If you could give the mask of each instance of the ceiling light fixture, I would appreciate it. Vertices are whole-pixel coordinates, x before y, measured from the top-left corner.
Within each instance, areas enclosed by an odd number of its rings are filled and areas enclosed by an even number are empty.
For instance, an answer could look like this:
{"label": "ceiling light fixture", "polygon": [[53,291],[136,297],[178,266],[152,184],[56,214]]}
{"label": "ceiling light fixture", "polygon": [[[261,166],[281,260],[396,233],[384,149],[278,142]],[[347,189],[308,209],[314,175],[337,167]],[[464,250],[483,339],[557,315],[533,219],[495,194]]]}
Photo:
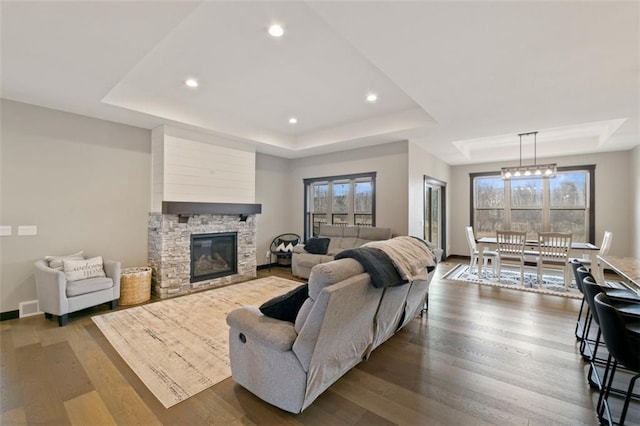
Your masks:
{"label": "ceiling light fixture", "polygon": [[378,98],[376,94],[372,93],[371,93],[367,95],[366,100],[371,103],[372,103],[376,102]]}
{"label": "ceiling light fixture", "polygon": [[293,117],[292,117],[289,119],[289,123],[292,124],[296,124],[298,122],[297,118]]}
{"label": "ceiling light fixture", "polygon": [[[509,167],[503,167],[501,170],[501,175],[502,179],[507,180],[515,178],[524,178],[535,177],[548,178],[555,177],[557,173],[557,164],[551,164],[537,165],[537,131],[534,132],[522,133],[518,134],[520,141],[520,159],[519,166]],[[534,164],[529,166],[522,166],[522,136],[531,136],[532,134],[534,138]]]}
{"label": "ceiling light fixture", "polygon": [[278,38],[283,36],[284,32],[284,30],[282,26],[277,24],[272,24],[268,29],[268,33],[272,36]]}
{"label": "ceiling light fixture", "polygon": [[185,85],[191,88],[195,88],[199,86],[199,84],[197,80],[193,78],[189,78],[185,81]]}

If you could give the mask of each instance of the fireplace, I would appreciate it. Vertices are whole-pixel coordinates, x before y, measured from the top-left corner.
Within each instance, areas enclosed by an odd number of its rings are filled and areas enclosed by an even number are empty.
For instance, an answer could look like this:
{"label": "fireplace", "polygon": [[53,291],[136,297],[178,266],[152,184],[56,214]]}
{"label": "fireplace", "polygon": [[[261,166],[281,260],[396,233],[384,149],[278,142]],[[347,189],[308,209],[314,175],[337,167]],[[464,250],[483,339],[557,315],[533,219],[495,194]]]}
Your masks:
{"label": "fireplace", "polygon": [[229,275],[233,275],[237,273],[237,232],[226,232],[222,233],[191,234],[191,264],[190,281],[191,283],[213,279]]}
{"label": "fireplace", "polygon": [[[150,213],[148,229],[149,264],[152,268],[152,284],[153,294],[161,298],[168,298],[253,279],[257,276],[256,265],[256,213],[246,212],[246,217],[238,217],[242,212],[235,214],[225,212],[221,214],[202,212],[188,214],[180,211],[176,213]],[[211,270],[205,274],[220,273],[216,278],[199,277],[199,281],[193,281],[192,248],[193,237],[197,237],[209,235],[232,235],[235,242],[235,249],[221,249],[216,245],[217,253],[232,269],[227,272]],[[214,246],[213,241],[210,247],[197,246],[196,251],[205,250],[204,259],[210,254],[212,260],[217,257],[210,253]]]}

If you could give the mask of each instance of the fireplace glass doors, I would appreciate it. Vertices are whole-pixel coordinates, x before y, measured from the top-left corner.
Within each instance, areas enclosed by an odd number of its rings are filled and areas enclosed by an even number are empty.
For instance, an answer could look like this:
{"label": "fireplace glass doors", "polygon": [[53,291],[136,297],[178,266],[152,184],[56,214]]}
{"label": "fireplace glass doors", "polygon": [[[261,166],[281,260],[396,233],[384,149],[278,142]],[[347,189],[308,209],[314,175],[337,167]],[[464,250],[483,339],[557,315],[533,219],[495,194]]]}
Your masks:
{"label": "fireplace glass doors", "polygon": [[237,232],[229,232],[226,233],[191,234],[191,265],[190,282],[204,281],[237,273]]}

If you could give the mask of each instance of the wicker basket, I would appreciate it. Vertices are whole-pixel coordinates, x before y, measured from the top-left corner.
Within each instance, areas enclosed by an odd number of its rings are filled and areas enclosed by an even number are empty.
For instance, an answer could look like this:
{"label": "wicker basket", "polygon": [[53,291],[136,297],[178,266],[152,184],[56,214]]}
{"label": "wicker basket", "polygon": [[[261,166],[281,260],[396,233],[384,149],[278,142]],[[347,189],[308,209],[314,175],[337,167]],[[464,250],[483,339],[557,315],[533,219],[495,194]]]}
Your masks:
{"label": "wicker basket", "polygon": [[119,304],[122,305],[130,305],[144,302],[150,299],[151,293],[151,267],[134,267],[132,268],[123,268],[121,271],[121,284]]}

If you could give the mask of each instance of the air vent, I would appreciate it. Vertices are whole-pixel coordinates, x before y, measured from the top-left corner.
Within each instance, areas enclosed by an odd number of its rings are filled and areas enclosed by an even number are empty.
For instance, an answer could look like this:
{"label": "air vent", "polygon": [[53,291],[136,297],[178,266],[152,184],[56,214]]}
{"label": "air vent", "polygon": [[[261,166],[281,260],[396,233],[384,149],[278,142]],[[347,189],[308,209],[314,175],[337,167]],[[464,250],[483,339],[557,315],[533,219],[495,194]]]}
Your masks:
{"label": "air vent", "polygon": [[39,304],[37,300],[33,300],[31,301],[19,302],[19,318],[27,317],[43,313],[39,309]]}

